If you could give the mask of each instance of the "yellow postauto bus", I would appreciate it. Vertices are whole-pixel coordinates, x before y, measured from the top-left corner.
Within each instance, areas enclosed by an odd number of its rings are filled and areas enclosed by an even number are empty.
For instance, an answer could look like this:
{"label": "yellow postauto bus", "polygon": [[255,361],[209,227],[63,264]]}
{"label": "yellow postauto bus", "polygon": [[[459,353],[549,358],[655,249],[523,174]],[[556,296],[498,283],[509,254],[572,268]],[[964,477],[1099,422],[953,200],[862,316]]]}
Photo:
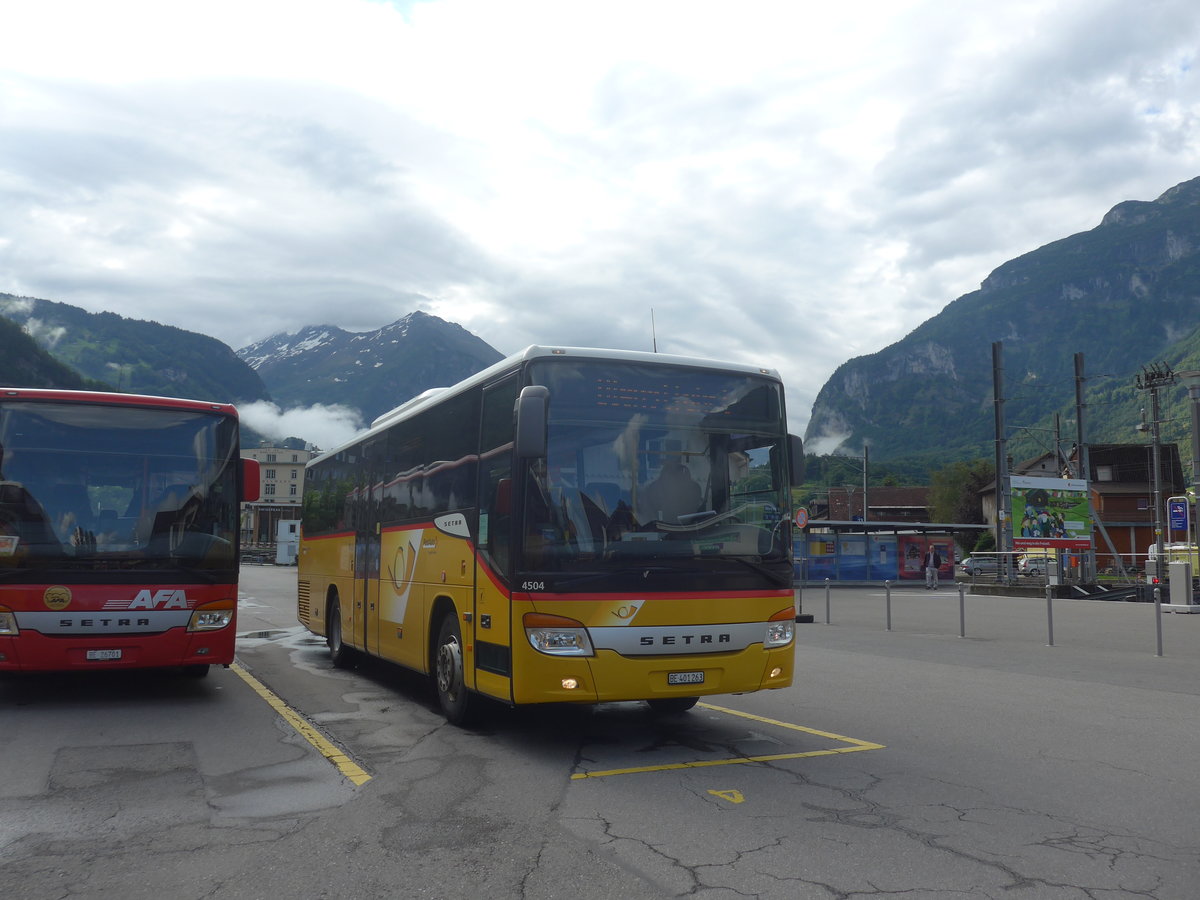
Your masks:
{"label": "yellow postauto bus", "polygon": [[508,704],[645,700],[658,712],[686,711],[702,695],[787,687],[793,678],[794,634],[789,489],[803,465],[799,439],[788,435],[781,379],[770,369],[638,352],[531,347],[450,388],[427,392],[377,419],[367,433],[310,461],[306,470],[298,577],[298,618],[309,630],[326,638],[335,666],[350,666],[362,655],[380,657],[432,676],[442,709],[451,723],[467,722],[483,696]]}

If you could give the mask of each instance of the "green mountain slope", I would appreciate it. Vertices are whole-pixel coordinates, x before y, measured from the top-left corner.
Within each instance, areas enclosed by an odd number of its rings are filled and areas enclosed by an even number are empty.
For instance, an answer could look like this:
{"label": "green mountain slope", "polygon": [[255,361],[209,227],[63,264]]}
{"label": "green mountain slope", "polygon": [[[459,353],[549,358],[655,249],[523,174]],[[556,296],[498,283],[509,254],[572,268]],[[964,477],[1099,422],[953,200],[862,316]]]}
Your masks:
{"label": "green mountain slope", "polygon": [[110,312],[90,313],[76,306],[44,300],[0,294],[0,316],[19,324],[47,353],[87,377],[109,383],[123,391],[228,402],[243,402],[270,398],[260,378],[234,354],[231,348],[214,338],[153,322],[129,319]]}
{"label": "green mountain slope", "polygon": [[80,390],[112,390],[109,385],[85,377],[57,360],[44,350],[13,321],[0,317],[0,385],[8,387],[53,388]]}
{"label": "green mountain slope", "polygon": [[[808,445],[828,451],[840,443],[855,449],[868,442],[873,459],[909,459],[935,466],[956,459],[992,455],[994,444],[992,343],[1002,341],[1008,424],[1045,429],[1055,412],[1071,412],[1074,396],[1073,355],[1082,351],[1088,376],[1088,390],[1090,417],[1087,440],[1135,440],[1138,404],[1149,404],[1132,390],[1133,377],[1142,365],[1163,358],[1182,366],[1194,351],[1192,335],[1200,324],[1200,178],[1173,187],[1154,202],[1129,201],[1115,206],[1095,229],[1054,242],[998,267],[977,291],[962,296],[898,342],[873,355],[853,359],[842,365],[818,394],[806,436]],[[1178,402],[1178,390],[1167,401]]]}

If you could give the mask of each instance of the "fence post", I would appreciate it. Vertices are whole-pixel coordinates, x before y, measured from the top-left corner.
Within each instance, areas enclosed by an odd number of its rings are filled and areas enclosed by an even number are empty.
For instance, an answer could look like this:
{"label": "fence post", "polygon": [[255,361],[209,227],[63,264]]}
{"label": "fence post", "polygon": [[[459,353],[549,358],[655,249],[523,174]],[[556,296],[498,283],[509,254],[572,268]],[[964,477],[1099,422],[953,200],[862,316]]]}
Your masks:
{"label": "fence post", "polygon": [[886,630],[890,632],[892,629],[891,602],[891,584],[890,580],[884,580],[886,599]]}
{"label": "fence post", "polygon": [[965,638],[965,584],[958,582],[959,606],[959,610],[960,630],[959,634],[960,638]]}
{"label": "fence post", "polygon": [[1048,633],[1048,646],[1054,647],[1053,617],[1052,598],[1052,586],[1047,584],[1045,589],[1047,609]]}
{"label": "fence post", "polygon": [[1163,656],[1162,615],[1161,590],[1157,584],[1153,590],[1155,612],[1157,648],[1156,654],[1159,658]]}

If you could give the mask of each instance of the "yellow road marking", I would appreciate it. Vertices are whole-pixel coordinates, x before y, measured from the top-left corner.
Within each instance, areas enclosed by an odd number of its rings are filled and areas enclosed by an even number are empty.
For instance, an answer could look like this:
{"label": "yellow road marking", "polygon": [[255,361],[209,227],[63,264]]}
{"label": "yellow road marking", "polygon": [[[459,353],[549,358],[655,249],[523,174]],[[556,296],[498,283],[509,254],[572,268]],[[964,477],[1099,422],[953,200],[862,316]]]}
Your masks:
{"label": "yellow road marking", "polygon": [[794,753],[714,760],[707,760],[579,773],[571,775],[571,780],[652,772],[776,761],[834,755],[880,749],[884,749],[885,745],[864,741],[706,703],[698,703],[700,707],[711,710],[844,743],[850,746]]}
{"label": "yellow road marking", "polygon": [[744,802],[744,797],[739,790],[709,790],[708,793],[726,800],[732,803],[737,804]]}
{"label": "yellow road marking", "polygon": [[336,767],[342,775],[356,785],[360,785],[371,779],[369,775],[293,710],[280,698],[237,663],[233,663],[230,668],[240,677],[304,738]]}

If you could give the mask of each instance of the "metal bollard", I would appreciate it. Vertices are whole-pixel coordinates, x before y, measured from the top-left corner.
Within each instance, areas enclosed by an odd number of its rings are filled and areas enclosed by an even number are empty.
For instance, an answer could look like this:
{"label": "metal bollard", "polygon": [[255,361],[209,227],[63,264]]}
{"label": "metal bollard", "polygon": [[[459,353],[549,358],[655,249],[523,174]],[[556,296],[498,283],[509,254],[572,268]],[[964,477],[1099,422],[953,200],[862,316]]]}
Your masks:
{"label": "metal bollard", "polygon": [[825,580],[825,624],[831,624],[830,589],[830,583],[831,579],[827,577]]}
{"label": "metal bollard", "polygon": [[1159,658],[1163,656],[1162,615],[1161,591],[1159,586],[1156,585],[1153,590],[1156,622],[1157,650],[1156,654]]}
{"label": "metal bollard", "polygon": [[965,638],[965,584],[958,582],[959,606],[959,611],[960,629],[959,634],[960,638]]}
{"label": "metal bollard", "polygon": [[891,584],[890,580],[884,580],[886,599],[886,630],[890,632],[892,628],[891,601]]}
{"label": "metal bollard", "polygon": [[1048,583],[1045,589],[1046,595],[1047,610],[1048,630],[1048,646],[1054,647],[1053,617],[1052,598],[1052,588]]}

